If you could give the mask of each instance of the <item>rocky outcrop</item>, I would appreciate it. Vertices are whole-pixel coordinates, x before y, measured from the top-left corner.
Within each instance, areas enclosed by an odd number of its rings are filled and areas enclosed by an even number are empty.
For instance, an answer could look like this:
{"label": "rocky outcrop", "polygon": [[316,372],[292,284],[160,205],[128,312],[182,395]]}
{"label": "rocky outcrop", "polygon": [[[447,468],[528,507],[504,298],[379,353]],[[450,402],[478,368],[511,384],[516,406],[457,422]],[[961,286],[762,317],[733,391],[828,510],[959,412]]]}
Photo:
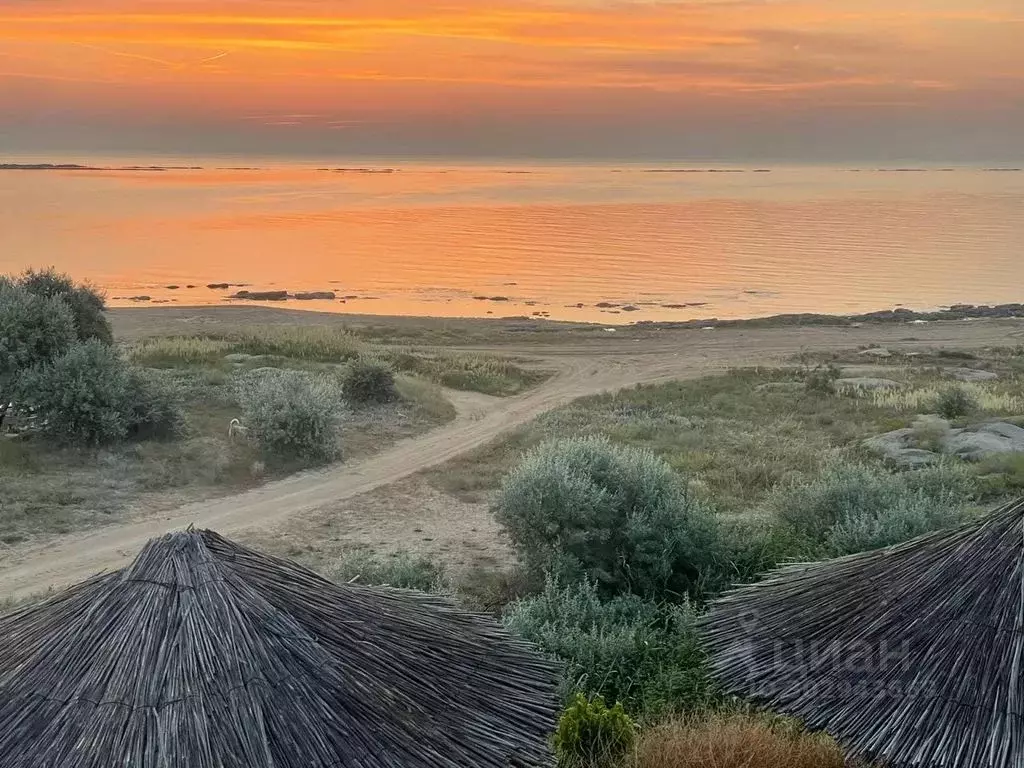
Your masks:
{"label": "rocky outcrop", "polygon": [[314,291],[312,292],[300,292],[295,294],[294,298],[297,300],[333,300],[337,297],[334,291]]}
{"label": "rocky outcrop", "polygon": [[995,380],[999,378],[997,373],[989,371],[969,368],[960,367],[958,368],[950,368],[943,371],[946,375],[959,381],[971,383],[984,382]]}
{"label": "rocky outcrop", "polygon": [[990,423],[962,430],[952,430],[950,434],[942,443],[943,452],[957,456],[965,460],[975,462],[982,461],[993,456],[1010,453],[1024,453],[1024,429],[1008,423]]}
{"label": "rocky outcrop", "polygon": [[288,299],[288,292],[284,290],[276,291],[256,291],[240,290],[229,298],[258,301],[284,301]]}
{"label": "rocky outcrop", "polygon": [[900,382],[885,378],[863,377],[838,378],[834,383],[835,390],[840,392],[853,390],[860,391],[885,390],[901,388],[903,386]]}
{"label": "rocky outcrop", "polygon": [[919,444],[919,432],[912,428],[899,429],[863,441],[864,447],[898,466],[905,467],[916,467],[935,463],[944,455],[955,456],[965,461],[979,462],[994,456],[1015,453],[1024,453],[1024,428],[1004,422],[993,422],[960,429],[949,428],[934,447],[939,450],[927,450]]}

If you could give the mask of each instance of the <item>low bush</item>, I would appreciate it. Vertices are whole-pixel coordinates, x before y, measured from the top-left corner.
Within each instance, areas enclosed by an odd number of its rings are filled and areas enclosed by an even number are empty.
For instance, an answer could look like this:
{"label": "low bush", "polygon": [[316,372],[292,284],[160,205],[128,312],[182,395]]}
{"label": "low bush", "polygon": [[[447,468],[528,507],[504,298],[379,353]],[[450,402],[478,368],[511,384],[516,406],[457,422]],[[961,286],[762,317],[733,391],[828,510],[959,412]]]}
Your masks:
{"label": "low bush", "polygon": [[951,525],[962,519],[965,507],[974,497],[978,489],[977,480],[969,470],[958,463],[951,462],[913,471],[895,472],[872,466],[848,463],[832,463],[815,481],[779,491],[770,502],[778,521],[795,537],[803,540],[807,549],[802,553],[809,557],[841,555],[898,543],[918,535]]}
{"label": "low bush", "polygon": [[250,437],[267,454],[283,459],[325,462],[337,459],[341,453],[339,430],[342,416],[339,391],[336,385],[325,377],[298,371],[275,369],[257,369],[242,377],[236,387],[237,399],[243,415],[242,421]]}
{"label": "low bush", "polygon": [[820,394],[835,394],[835,382],[842,376],[839,368],[833,364],[820,364],[813,367],[807,368],[804,374],[804,381],[805,389],[809,392]]}
{"label": "low bush", "polygon": [[443,565],[427,557],[406,552],[400,552],[392,555],[378,556],[360,548],[346,553],[323,570],[326,577],[338,583],[351,582],[372,586],[385,586],[429,592],[436,591],[444,585],[445,575]]}
{"label": "low bush", "polygon": [[129,438],[138,440],[151,439],[169,439],[182,436],[185,430],[185,418],[181,403],[181,395],[172,382],[157,375],[153,372],[138,368],[129,368],[127,373],[126,399],[125,404]]}
{"label": "low bush", "polygon": [[560,768],[613,768],[622,764],[623,759],[632,752],[636,739],[636,726],[618,702],[610,709],[600,695],[589,699],[581,694],[577,695],[561,715],[553,743]]}
{"label": "low bush", "polygon": [[58,273],[53,267],[41,271],[29,270],[18,279],[19,285],[31,294],[47,299],[55,298],[64,302],[71,312],[73,318],[78,340],[83,341],[94,339],[106,344],[111,344],[113,340],[112,328],[105,314],[105,299],[99,290],[87,284],[76,284],[69,275]]}
{"label": "low bush", "polygon": [[342,374],[342,392],[347,401],[358,404],[385,403],[394,401],[397,396],[394,372],[388,364],[379,360],[360,357],[347,365]]}
{"label": "low bush", "polygon": [[499,522],[505,527],[526,569],[533,574],[550,573],[568,583],[587,579],[596,582],[605,594],[633,593],[649,597],[679,596],[695,592],[714,569],[716,540],[714,518],[666,463],[648,450],[616,446],[601,436],[548,441],[531,451],[503,482],[493,505]]}
{"label": "low bush", "polygon": [[951,434],[951,425],[943,418],[933,415],[922,415],[915,419],[912,426],[914,441],[919,448],[936,452],[941,452],[943,441]]}
{"label": "low bush", "polygon": [[607,701],[621,702],[630,715],[647,718],[669,711],[688,711],[705,707],[715,699],[705,668],[705,660],[694,625],[694,613],[688,604],[656,603],[631,594],[603,600],[596,586],[588,582],[564,587],[555,580],[549,580],[540,594],[521,599],[507,607],[504,618],[505,625],[566,665],[562,693],[567,701],[577,693],[600,695]]}
{"label": "low bush", "polygon": [[647,730],[640,736],[634,761],[626,764],[634,768],[848,768],[841,750],[835,741],[824,735],[809,734],[790,724],[774,723],[764,718],[739,715],[729,715],[698,721],[675,721]]}
{"label": "low bush", "polygon": [[21,378],[18,393],[21,404],[33,409],[42,433],[61,442],[85,445],[98,445],[114,443],[127,438],[170,437],[179,432],[184,419],[171,388],[152,379],[144,372],[127,365],[114,349],[95,338],[73,347],[64,355],[49,363],[35,367]]}
{"label": "low bush", "polygon": [[49,363],[67,352],[76,341],[74,318],[66,304],[58,298],[45,298],[30,293],[6,278],[0,276],[0,408],[12,400],[20,377],[33,367]]}
{"label": "low bush", "polygon": [[936,410],[942,417],[952,420],[966,416],[977,410],[978,405],[975,399],[964,387],[954,386],[943,390],[939,395],[936,402]]}

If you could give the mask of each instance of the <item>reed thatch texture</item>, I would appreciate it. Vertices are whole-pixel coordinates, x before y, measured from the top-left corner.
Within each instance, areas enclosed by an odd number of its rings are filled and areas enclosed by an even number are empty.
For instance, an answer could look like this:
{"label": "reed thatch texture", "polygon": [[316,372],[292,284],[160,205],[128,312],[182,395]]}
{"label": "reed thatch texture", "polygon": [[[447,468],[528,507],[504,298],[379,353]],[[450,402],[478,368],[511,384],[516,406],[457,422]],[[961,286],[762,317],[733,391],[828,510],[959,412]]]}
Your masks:
{"label": "reed thatch texture", "polygon": [[208,531],[190,531],[152,540],[130,567],[82,583],[44,602],[0,618],[0,767],[5,768],[416,768],[450,768],[547,764],[550,759],[546,740],[555,723],[556,669],[493,622],[458,610],[441,598],[396,590],[333,584],[294,564],[251,551]]}
{"label": "reed thatch texture", "polygon": [[963,529],[921,537],[902,545],[827,562],[786,567],[763,582],[729,593],[705,616],[703,627],[714,673],[726,689],[804,720],[811,729],[829,731],[856,757],[881,761],[895,768],[1023,768],[1024,752],[1024,503],[1022,499]]}

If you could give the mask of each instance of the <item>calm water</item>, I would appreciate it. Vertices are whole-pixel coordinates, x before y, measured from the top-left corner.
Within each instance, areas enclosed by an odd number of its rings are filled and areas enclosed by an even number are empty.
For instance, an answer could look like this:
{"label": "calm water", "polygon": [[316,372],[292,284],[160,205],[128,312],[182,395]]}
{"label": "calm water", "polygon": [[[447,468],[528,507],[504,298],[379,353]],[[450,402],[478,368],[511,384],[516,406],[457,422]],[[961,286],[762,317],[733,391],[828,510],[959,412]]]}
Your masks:
{"label": "calm water", "polygon": [[[718,166],[723,171],[651,172],[650,166],[372,165],[378,172],[322,170],[326,165],[259,164],[257,169],[228,168],[243,163],[212,160],[200,170],[0,171],[0,273],[48,263],[105,286],[114,305],[132,305],[128,297],[143,295],[180,305],[226,303],[225,292],[206,289],[207,282],[247,283],[252,289],[334,290],[347,301],[288,302],[291,307],[386,314],[502,316],[546,313],[553,318],[623,322],[635,320],[744,317],[795,311],[851,312],[905,305],[923,309],[957,302],[994,303],[1024,301],[1024,173],[964,169],[905,172],[774,166],[767,172]],[[600,303],[635,306],[629,313]]]}

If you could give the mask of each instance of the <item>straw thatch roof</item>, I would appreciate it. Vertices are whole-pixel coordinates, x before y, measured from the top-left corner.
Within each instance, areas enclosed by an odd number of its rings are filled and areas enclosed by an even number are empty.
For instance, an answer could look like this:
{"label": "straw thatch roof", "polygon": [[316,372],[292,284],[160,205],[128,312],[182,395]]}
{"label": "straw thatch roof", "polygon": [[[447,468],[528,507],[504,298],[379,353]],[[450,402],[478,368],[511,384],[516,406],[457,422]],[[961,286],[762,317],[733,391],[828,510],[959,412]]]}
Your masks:
{"label": "straw thatch roof", "polygon": [[0,766],[6,768],[363,768],[537,765],[549,761],[546,737],[554,723],[556,670],[491,621],[459,611],[443,599],[408,592],[331,583],[290,562],[258,554],[207,531],[190,531],[152,540],[128,568],[88,580],[44,602],[0,618]]}
{"label": "straw thatch roof", "polygon": [[1020,500],[963,529],[923,537],[899,546],[823,563],[786,567],[764,582],[725,595],[703,621],[714,672],[728,691],[766,703],[778,711],[804,719],[810,728],[831,732],[857,757],[883,761],[895,768],[922,766],[937,768],[1022,768],[1024,762],[1024,502]]}

